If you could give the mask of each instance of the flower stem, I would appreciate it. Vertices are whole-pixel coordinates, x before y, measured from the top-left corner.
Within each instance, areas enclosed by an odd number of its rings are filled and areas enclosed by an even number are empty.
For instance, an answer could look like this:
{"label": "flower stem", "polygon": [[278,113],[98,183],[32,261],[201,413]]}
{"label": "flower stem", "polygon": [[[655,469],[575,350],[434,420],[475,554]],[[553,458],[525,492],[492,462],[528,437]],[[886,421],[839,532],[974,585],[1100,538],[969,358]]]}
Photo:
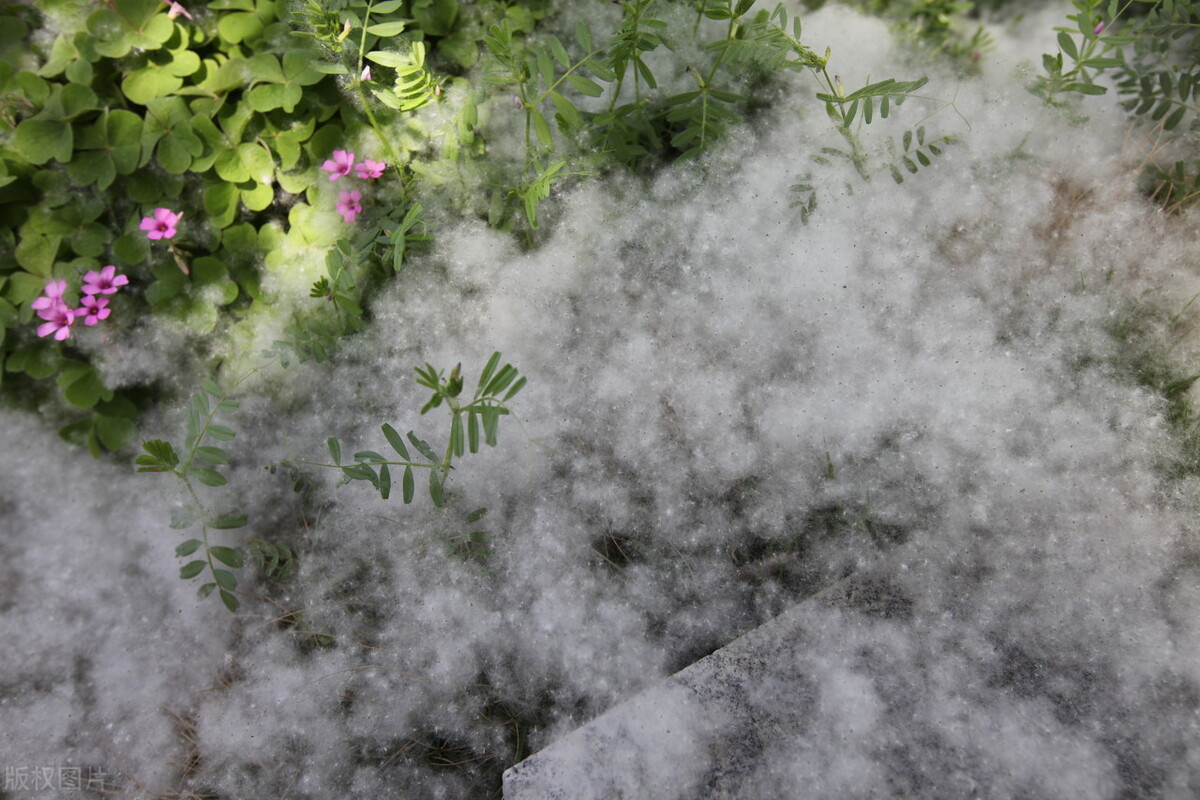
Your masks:
{"label": "flower stem", "polygon": [[402,168],[400,156],[384,133],[371,109],[370,104],[360,81],[357,86],[356,89],[362,103],[364,112],[377,137],[387,152],[392,162],[396,165],[398,169]]}

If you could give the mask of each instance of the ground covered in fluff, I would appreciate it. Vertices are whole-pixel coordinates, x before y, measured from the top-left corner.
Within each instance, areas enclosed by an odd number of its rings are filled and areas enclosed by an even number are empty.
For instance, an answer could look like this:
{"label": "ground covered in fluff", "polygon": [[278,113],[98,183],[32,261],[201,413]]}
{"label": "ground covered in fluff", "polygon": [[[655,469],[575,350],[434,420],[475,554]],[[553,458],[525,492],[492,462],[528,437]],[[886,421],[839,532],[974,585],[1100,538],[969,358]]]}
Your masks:
{"label": "ground covered in fluff", "polygon": [[[502,769],[819,590],[866,567],[921,578],[905,592],[919,609],[944,609],[944,627],[892,625],[882,646],[900,684],[928,684],[937,729],[983,764],[978,773],[1012,778],[978,788],[983,796],[1188,796],[1197,792],[1200,691],[1200,499],[1168,401],[1143,378],[1198,363],[1187,302],[1200,288],[1194,218],[1159,214],[1138,189],[1136,168],[1147,149],[1110,98],[1095,98],[1079,128],[1022,88],[1066,8],[997,31],[982,77],[956,79],[892,46],[886,25],[836,6],[806,16],[805,41],[832,47],[845,83],[929,74],[928,101],[915,100],[863,132],[883,164],[889,140],[918,125],[957,139],[938,160],[897,186],[885,171],[866,183],[846,164],[816,165],[809,156],[838,139],[801,75],[708,161],[646,176],[588,179],[545,205],[547,240],[531,253],[480,223],[444,223],[433,249],[372,303],[373,323],[327,363],[272,367],[240,388],[229,497],[252,515],[242,535],[292,543],[301,561],[289,581],[247,581],[236,617],[176,577],[175,547],[187,534],[167,527],[177,498],[156,477],[86,457],[30,416],[2,414],[0,484],[0,746],[6,768],[104,773],[119,796],[450,798],[496,796]],[[496,349],[530,378],[493,450],[465,461],[450,480],[455,502],[440,512],[424,501],[407,507],[319,472],[307,499],[262,466],[284,458],[323,458],[328,435],[350,448],[384,449],[380,423],[442,439],[444,419],[416,414],[424,399],[410,368],[427,361],[474,376]],[[806,760],[780,749],[784,782],[830,797],[895,790],[877,753],[903,746],[868,735],[888,689],[844,685],[843,702],[824,696],[820,720],[846,749]],[[107,357],[114,377],[167,358],[180,343],[168,333]],[[953,712],[955,700],[983,691],[1009,699],[987,723]],[[144,438],[180,436],[182,405],[143,427]],[[799,182],[815,186],[818,205],[805,224],[793,203]],[[1094,734],[1075,742],[1052,734],[1063,713]],[[958,663],[985,664],[994,682],[977,687]],[[966,787],[937,781],[951,766],[927,764],[928,786]],[[1038,754],[1027,776],[1010,774]]]}

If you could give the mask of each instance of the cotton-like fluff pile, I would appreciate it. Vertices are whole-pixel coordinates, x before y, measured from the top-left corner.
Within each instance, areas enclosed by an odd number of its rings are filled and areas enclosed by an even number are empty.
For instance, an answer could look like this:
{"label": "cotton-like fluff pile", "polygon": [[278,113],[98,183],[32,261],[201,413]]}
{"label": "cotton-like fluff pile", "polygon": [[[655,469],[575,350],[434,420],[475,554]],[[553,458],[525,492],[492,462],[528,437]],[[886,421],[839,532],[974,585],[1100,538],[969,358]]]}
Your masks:
{"label": "cotton-like fluff pile", "polygon": [[[839,139],[799,78],[757,127],[740,131],[704,166],[672,167],[646,181],[608,177],[555,196],[548,240],[531,254],[478,224],[438,231],[437,246],[372,303],[373,324],[328,363],[273,371],[242,393],[231,482],[211,498],[251,513],[247,535],[294,545],[301,565],[289,582],[245,582],[244,610],[235,618],[176,578],[172,547],[188,534],[167,529],[171,499],[150,477],[92,464],[19,418],[5,419],[3,491],[6,649],[1,656],[0,735],[12,765],[105,768],[124,793],[190,791],[224,797],[482,797],[496,794],[502,768],[855,570],[921,567],[923,604],[930,608],[992,580],[970,618],[1003,633],[978,632],[979,659],[1019,651],[1040,663],[1103,660],[1115,676],[1078,702],[1081,712],[1129,741],[1181,731],[1183,710],[1159,726],[1144,715],[1100,713],[1107,702],[1131,710],[1145,681],[1196,690],[1182,656],[1197,653],[1194,576],[1172,567],[1194,537],[1195,488],[1162,477],[1174,447],[1161,399],[1138,384],[1119,322],[1182,306],[1197,287],[1191,232],[1152,213],[1120,166],[1125,122],[1100,102],[1087,129],[1073,128],[1038,106],[1006,69],[993,80],[935,78],[924,92],[955,100],[971,129],[947,109],[924,125],[959,138],[936,163],[896,186],[884,170],[867,184],[846,164],[815,165],[808,156]],[[283,458],[323,459],[325,437],[340,436],[345,451],[386,448],[379,424],[414,430],[440,450],[447,426],[411,379],[414,364],[462,365],[469,387],[494,348],[530,379],[501,426],[499,447],[465,459],[451,476],[452,505],[437,512],[422,494],[410,508],[318,471],[309,503],[261,466]],[[881,23],[833,8],[807,18],[806,37],[832,46],[846,85],[907,70]],[[865,133],[878,155],[932,109],[915,101]],[[788,778],[834,789],[857,774],[850,757]],[[790,204],[802,175],[818,189],[818,208],[806,225]],[[1087,524],[1088,492],[1112,495],[1102,530]],[[1019,690],[1045,691],[1022,672],[1013,662]],[[1146,646],[1178,653],[1142,665]],[[1015,54],[1017,35],[1000,43],[1001,63]]]}

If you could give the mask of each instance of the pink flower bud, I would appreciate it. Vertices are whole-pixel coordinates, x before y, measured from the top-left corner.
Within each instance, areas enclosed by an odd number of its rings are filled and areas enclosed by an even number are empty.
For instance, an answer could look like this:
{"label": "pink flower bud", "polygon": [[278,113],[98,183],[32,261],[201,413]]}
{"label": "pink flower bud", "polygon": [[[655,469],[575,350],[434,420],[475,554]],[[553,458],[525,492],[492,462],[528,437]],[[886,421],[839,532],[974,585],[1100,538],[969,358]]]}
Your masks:
{"label": "pink flower bud", "polygon": [[168,18],[174,19],[181,15],[185,16],[188,20],[194,20],[194,17],[184,8],[182,4],[174,0],[161,0],[164,2],[168,3]]}

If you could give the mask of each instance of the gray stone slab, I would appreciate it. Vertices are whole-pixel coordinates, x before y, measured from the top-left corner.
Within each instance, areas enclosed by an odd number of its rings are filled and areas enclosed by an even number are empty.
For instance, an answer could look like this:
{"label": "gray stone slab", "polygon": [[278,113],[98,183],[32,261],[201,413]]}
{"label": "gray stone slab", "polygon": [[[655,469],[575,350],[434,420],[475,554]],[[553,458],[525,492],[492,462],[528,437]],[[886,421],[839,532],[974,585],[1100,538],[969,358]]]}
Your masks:
{"label": "gray stone slab", "polygon": [[[934,604],[913,597],[928,575],[899,563],[894,570],[857,573],[606,713],[505,772],[505,800],[755,798],[1200,797],[1200,701],[1192,668],[1176,669],[1175,654],[1157,652],[1140,659],[1097,635],[1095,648],[1051,630],[1042,634],[1013,623],[984,624],[1005,585],[982,573],[965,577],[961,592],[939,590]],[[1129,604],[1140,617],[1146,608],[1117,594],[1107,601],[1117,623]]]}
{"label": "gray stone slab", "polygon": [[[605,714],[505,772],[504,793],[506,800],[586,800],[606,798],[686,798],[730,795],[741,775],[750,771],[766,749],[765,739],[804,730],[816,699],[815,685],[796,665],[799,647],[823,604],[854,595],[864,583],[861,579],[850,579],[764,625]],[[882,610],[904,607],[904,601],[881,598],[872,601]]]}

